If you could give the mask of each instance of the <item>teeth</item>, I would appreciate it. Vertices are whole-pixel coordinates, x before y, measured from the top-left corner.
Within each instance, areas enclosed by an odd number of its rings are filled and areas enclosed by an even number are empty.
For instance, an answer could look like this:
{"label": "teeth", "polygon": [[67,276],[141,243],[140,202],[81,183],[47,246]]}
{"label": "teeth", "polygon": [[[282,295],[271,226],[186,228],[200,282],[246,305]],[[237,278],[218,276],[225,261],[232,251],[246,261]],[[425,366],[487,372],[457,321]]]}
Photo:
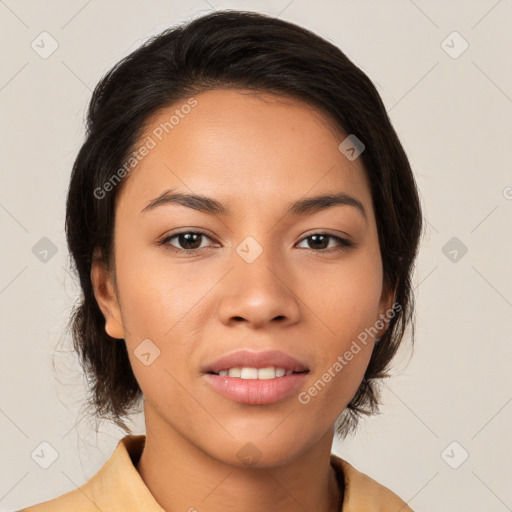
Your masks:
{"label": "teeth", "polygon": [[223,370],[218,373],[219,376],[224,376],[235,377],[245,379],[254,379],[265,380],[292,374],[293,370],[286,370],[283,368],[270,367],[257,369],[255,368],[243,367],[245,368],[232,368],[228,370]]}
{"label": "teeth", "polygon": [[258,379],[259,377],[259,370],[255,368],[245,368],[245,367],[241,369],[241,373],[240,378],[245,379]]}

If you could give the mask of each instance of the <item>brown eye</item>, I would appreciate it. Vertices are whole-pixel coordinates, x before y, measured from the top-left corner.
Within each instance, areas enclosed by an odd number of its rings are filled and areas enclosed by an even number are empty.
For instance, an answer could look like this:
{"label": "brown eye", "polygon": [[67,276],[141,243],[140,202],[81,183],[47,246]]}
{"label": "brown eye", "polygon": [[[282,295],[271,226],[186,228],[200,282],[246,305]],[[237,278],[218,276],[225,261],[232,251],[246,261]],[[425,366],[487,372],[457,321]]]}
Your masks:
{"label": "brown eye", "polygon": [[[209,245],[202,245],[203,239],[212,240],[206,233],[199,231],[185,231],[165,237],[159,244],[164,245],[171,250],[180,253],[192,253],[210,247]],[[327,253],[345,250],[354,246],[355,243],[347,239],[326,233],[316,233],[304,238],[300,243],[307,241],[308,245],[307,249],[313,250],[315,252],[327,252]],[[328,247],[331,241],[335,242],[334,246]],[[177,242],[171,243],[172,240]]]}
{"label": "brown eye", "polygon": [[[177,233],[166,237],[159,243],[162,245],[166,245],[172,250],[179,252],[193,252],[206,247],[200,245],[204,238],[211,240],[205,233],[198,231],[188,231],[186,232]],[[177,247],[173,244],[170,241],[176,239],[179,246]]]}
{"label": "brown eye", "polygon": [[[306,240],[308,241],[309,249],[313,249],[316,252],[328,252],[342,250],[352,247],[355,245],[352,241],[338,236],[325,233],[317,233],[304,238],[301,242]],[[330,240],[334,240],[339,245],[336,247],[328,247]]]}

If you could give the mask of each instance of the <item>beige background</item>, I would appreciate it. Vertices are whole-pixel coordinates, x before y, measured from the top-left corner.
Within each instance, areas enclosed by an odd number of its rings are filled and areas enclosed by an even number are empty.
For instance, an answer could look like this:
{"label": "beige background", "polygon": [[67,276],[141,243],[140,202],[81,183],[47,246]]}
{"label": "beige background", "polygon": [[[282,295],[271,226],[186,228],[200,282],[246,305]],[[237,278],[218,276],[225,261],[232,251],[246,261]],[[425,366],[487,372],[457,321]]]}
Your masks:
{"label": "beige background", "polygon": [[[66,270],[69,262],[64,237],[64,201],[72,163],[83,138],[83,115],[93,87],[108,69],[152,34],[214,8],[235,8],[262,11],[305,26],[338,45],[376,84],[415,170],[428,223],[415,276],[417,300],[417,338],[413,356],[407,342],[396,364],[397,375],[385,385],[382,414],[364,422],[356,436],[334,446],[334,451],[405,499],[416,512],[512,511],[512,382],[511,377],[512,333],[512,66],[512,0],[451,1],[437,0],[352,1],[304,0],[254,1],[101,1],[95,0],[47,1],[0,0],[0,33],[2,53],[0,76],[1,133],[0,212],[1,243],[0,260],[1,398],[0,511],[7,511],[55,497],[84,483],[109,457],[123,434],[119,429],[84,421],[76,424],[86,385],[66,337],[55,354],[78,289]],[[47,470],[40,467],[30,455],[43,441],[55,448],[59,456]],[[46,30],[59,45],[55,52],[44,60],[30,45]],[[31,249],[46,236],[58,251],[42,262]],[[143,417],[133,419],[138,431],[143,432]],[[459,247],[446,245],[454,236]],[[468,252],[460,257],[463,243]]]}

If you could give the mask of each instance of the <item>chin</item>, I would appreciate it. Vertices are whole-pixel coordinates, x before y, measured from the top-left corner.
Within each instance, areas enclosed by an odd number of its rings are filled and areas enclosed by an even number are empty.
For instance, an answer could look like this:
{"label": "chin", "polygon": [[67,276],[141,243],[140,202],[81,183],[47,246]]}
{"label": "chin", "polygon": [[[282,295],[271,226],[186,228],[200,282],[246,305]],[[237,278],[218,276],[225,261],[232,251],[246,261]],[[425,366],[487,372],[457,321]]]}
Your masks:
{"label": "chin", "polygon": [[[274,428],[280,423],[276,421],[274,427],[267,429],[259,435],[254,435],[254,429],[249,428],[247,435],[238,435],[233,439],[226,439],[217,443],[210,440],[210,452],[211,456],[223,463],[240,468],[246,468],[265,469],[277,467],[290,463],[316,442],[312,437],[309,441],[305,438],[303,429],[290,430],[283,427]],[[211,449],[211,445],[217,447],[214,454]],[[277,432],[278,428],[282,428],[282,433]]]}

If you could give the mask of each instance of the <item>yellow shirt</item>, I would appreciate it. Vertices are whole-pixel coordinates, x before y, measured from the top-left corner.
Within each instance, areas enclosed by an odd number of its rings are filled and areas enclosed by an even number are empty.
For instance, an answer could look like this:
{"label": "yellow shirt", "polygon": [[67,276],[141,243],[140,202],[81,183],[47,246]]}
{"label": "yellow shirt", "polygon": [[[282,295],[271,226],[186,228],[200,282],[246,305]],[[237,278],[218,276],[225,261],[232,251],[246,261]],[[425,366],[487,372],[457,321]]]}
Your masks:
{"label": "yellow shirt", "polygon": [[[120,440],[114,453],[101,469],[83,485],[56,498],[24,509],[18,512],[116,512],[166,512],[156,501],[140,476],[135,466],[142,452],[145,442],[145,435],[128,435]],[[331,454],[331,463],[336,470],[339,479],[343,478],[345,483],[344,497],[341,512],[413,512],[411,508],[390,490],[356,469],[350,464],[334,454]]]}

